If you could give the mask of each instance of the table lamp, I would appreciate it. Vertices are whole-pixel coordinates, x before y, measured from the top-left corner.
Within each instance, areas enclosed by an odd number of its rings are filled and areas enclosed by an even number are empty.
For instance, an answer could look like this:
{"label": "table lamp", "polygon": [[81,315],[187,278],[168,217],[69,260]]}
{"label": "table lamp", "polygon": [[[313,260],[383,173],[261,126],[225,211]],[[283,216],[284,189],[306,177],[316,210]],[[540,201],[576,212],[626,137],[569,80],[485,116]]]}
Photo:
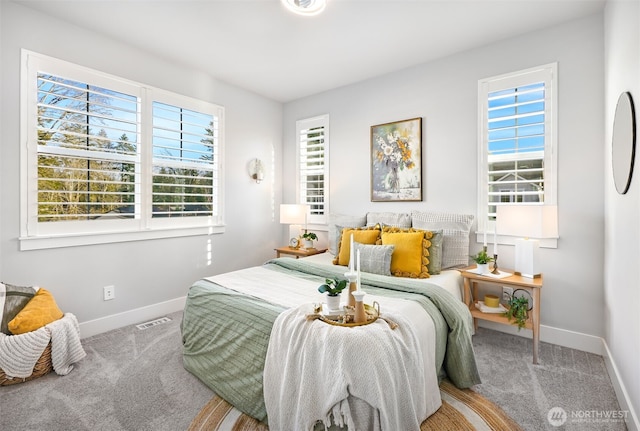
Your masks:
{"label": "table lamp", "polygon": [[304,233],[308,232],[307,231],[307,215],[310,209],[309,205],[301,204],[280,204],[280,224],[299,225],[304,225]]}
{"label": "table lamp", "polygon": [[539,239],[558,237],[557,213],[557,206],[553,205],[527,204],[511,204],[507,205],[498,205],[496,209],[496,230],[499,235],[519,237],[515,240],[514,265],[514,273],[527,278],[536,278],[541,276],[541,270],[539,256]]}

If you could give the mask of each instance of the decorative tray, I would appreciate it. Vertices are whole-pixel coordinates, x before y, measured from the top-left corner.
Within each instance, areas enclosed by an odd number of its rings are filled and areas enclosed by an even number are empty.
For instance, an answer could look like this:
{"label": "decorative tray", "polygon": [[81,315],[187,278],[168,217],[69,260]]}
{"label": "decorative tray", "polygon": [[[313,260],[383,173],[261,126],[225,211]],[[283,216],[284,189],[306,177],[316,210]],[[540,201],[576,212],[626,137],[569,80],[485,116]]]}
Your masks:
{"label": "decorative tray", "polygon": [[373,323],[380,317],[380,306],[378,302],[374,301],[373,305],[364,304],[366,314],[367,318],[366,322],[359,322],[357,323],[353,321],[355,313],[354,307],[346,306],[341,307],[341,310],[326,310],[322,303],[314,305],[314,313],[307,315],[307,320],[312,320],[317,319],[329,324],[337,326],[350,327],[361,326]]}

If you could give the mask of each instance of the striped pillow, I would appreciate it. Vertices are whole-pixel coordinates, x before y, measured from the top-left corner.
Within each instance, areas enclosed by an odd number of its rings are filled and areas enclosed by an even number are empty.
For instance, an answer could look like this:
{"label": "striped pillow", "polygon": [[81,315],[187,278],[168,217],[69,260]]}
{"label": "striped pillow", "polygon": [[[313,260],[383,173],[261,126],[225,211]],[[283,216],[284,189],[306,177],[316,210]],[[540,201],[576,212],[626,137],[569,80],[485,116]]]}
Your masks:
{"label": "striped pillow", "polygon": [[412,219],[412,227],[419,229],[424,229],[433,231],[442,230],[443,235],[442,254],[442,269],[447,269],[467,266],[469,263],[469,238],[471,227],[474,221],[474,216],[465,214],[427,212],[413,211],[411,215]]}
{"label": "striped pillow", "polygon": [[10,284],[0,283],[0,332],[9,335],[11,334],[8,329],[8,322],[14,319],[14,318],[25,306],[37,291],[32,287],[15,286]]}
{"label": "striped pillow", "polygon": [[354,248],[356,252],[360,251],[360,271],[376,274],[391,276],[391,270],[390,272],[392,255],[395,247],[394,245],[375,245],[363,244],[354,242]]}

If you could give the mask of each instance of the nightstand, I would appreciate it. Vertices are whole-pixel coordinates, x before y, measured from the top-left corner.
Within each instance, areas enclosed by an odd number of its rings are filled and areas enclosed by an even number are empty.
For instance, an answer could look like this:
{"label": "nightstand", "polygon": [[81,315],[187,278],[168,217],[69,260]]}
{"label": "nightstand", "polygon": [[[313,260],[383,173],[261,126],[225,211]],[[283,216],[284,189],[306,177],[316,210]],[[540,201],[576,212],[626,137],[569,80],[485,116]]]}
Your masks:
{"label": "nightstand", "polygon": [[275,249],[278,259],[282,255],[292,255],[297,259],[301,257],[306,257],[311,256],[317,254],[323,253],[328,249],[317,249],[293,248],[286,246],[284,247],[280,247]]}
{"label": "nightstand", "polygon": [[[538,278],[527,278],[517,275],[513,275],[503,278],[496,278],[467,271],[476,267],[472,266],[461,270],[461,272],[464,282],[464,302],[468,306],[474,321],[474,326],[477,330],[478,319],[511,325],[515,324],[513,320],[511,322],[504,316],[500,313],[483,313],[475,307],[475,302],[479,300],[478,293],[478,284],[483,284],[513,287],[514,291],[517,289],[522,289],[528,291],[533,300],[533,304],[532,308],[529,312],[529,317],[524,327],[533,331],[533,363],[538,364],[538,357],[540,326],[540,294],[543,284],[543,280],[542,276]],[[503,272],[509,272],[513,274],[513,270],[503,270]]]}

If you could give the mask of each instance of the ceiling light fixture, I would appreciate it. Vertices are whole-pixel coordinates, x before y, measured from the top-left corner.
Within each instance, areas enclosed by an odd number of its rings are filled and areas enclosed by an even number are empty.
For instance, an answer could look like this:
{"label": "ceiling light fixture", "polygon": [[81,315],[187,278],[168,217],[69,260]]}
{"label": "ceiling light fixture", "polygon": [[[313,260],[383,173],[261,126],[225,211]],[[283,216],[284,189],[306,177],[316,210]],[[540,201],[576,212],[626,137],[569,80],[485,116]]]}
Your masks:
{"label": "ceiling light fixture", "polygon": [[305,16],[311,16],[319,14],[325,9],[326,5],[326,0],[281,0],[285,7],[291,11],[297,14]]}

